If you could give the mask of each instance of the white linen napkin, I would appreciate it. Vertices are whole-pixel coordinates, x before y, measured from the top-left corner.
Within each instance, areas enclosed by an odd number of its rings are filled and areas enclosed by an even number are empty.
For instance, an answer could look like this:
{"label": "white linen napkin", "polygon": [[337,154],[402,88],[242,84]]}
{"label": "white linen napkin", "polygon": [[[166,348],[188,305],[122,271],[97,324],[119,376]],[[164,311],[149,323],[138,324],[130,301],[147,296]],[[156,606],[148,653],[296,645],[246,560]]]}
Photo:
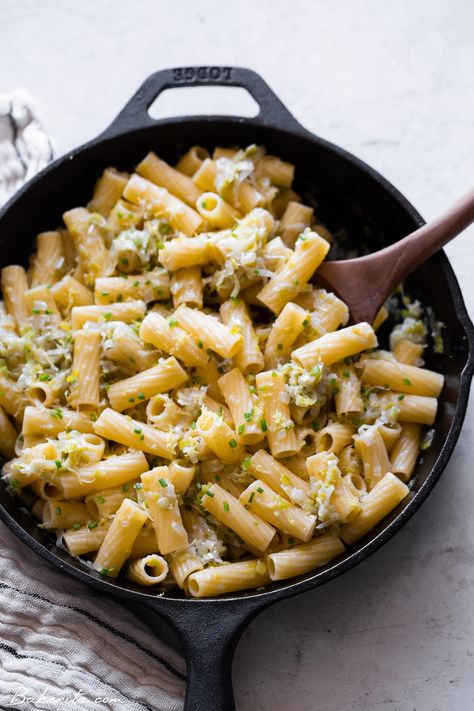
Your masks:
{"label": "white linen napkin", "polygon": [[[2,547],[0,564],[0,709],[50,710],[91,711],[182,711],[185,690],[185,665],[180,656],[156,637],[141,620],[119,603],[96,592],[79,582],[57,571],[17,539],[4,525],[0,524]],[[53,158],[53,145],[37,118],[35,104],[25,91],[18,90],[9,95],[0,95],[0,205],[4,202],[26,181]]]}

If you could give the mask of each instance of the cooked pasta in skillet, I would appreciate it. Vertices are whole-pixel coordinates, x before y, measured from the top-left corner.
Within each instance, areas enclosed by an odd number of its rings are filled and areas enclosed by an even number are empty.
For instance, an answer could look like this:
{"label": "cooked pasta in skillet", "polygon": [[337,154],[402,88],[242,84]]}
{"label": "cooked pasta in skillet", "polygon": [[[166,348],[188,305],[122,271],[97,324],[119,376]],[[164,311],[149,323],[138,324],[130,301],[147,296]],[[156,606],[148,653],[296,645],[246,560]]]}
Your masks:
{"label": "cooked pasta in skillet", "polygon": [[303,574],[329,562],[362,537],[405,498],[420,449],[429,444],[444,376],[422,367],[427,331],[420,305],[405,298],[405,310],[390,337],[390,350],[379,350],[376,332],[388,315],[384,307],[373,324],[348,325],[348,308],[338,297],[317,286],[317,269],[330,249],[331,233],[292,189],[294,166],[253,145],[244,150],[216,148],[211,157],[203,147],[191,147],[174,168],[150,152],[131,175],[109,168],[100,176],[88,207],[75,207],[64,214],[64,227],[39,234],[29,270],[15,264],[1,270],[3,302],[0,312],[0,453],[9,460],[2,471],[10,487],[73,555],[84,557],[103,576],[125,575],[139,585],[177,586],[193,597],[207,597],[257,587]]}

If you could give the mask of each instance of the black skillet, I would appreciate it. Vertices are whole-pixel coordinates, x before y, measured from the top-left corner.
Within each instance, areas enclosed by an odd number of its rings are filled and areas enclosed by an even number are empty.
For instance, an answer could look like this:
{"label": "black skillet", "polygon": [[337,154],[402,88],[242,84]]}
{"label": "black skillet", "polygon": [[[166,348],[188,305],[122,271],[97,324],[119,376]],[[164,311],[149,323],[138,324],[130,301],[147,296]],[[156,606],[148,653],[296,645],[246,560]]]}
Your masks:
{"label": "black skillet", "polygon": [[[18,192],[0,213],[1,266],[13,263],[27,264],[35,234],[59,224],[64,210],[87,203],[97,176],[108,165],[130,170],[151,148],[172,164],[189,145],[215,146],[264,144],[270,152],[296,164],[296,189],[303,195],[317,200],[319,216],[341,236],[346,233],[357,243],[373,251],[398,240],[424,222],[412,205],[389,183],[374,170],[345,151],[309,133],[294,118],[259,75],[247,69],[224,67],[189,67],[160,71],[149,77],[102,135],[54,162]],[[0,517],[21,540],[56,567],[99,590],[137,604],[152,606],[176,631],[186,657],[188,680],[185,710],[230,711],[234,708],[231,675],[232,656],[238,640],[248,622],[268,605],[318,586],[355,566],[387,542],[417,510],[440,477],[456,444],[465,414],[474,366],[474,329],[466,311],[455,275],[444,253],[439,253],[418,269],[408,281],[408,291],[432,306],[437,318],[444,322],[445,353],[427,356],[427,366],[446,375],[446,384],[441,396],[434,443],[419,462],[410,495],[381,524],[346,554],[323,568],[296,579],[270,585],[267,589],[203,600],[187,599],[175,591],[161,596],[120,579],[116,582],[102,579],[87,566],[56,547],[47,533],[36,528],[33,520],[21,511],[18,503],[0,486]],[[153,120],[146,112],[156,97],[166,88],[205,85],[245,87],[261,108],[256,118],[205,116]]]}

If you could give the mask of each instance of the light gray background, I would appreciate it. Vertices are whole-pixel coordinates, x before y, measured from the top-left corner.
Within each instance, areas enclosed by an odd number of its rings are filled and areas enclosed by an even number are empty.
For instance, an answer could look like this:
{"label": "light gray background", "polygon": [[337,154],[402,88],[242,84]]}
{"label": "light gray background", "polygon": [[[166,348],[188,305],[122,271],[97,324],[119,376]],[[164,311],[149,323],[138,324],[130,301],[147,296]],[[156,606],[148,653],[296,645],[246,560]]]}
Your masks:
{"label": "light gray background", "polygon": [[[474,3],[470,0],[350,0],[334,2],[323,0],[166,1],[4,0],[0,2],[0,91],[22,86],[36,96],[46,126],[56,138],[59,154],[100,133],[146,76],[160,67],[199,64],[247,65],[259,71],[302,123],[315,132],[343,146],[373,165],[402,190],[428,220],[470,186],[474,179]],[[277,606],[262,614],[247,630],[237,650],[234,675],[239,710],[342,711],[346,709],[440,711],[474,708],[473,644],[474,532],[474,486],[473,481],[474,421],[472,406],[460,442],[442,480],[416,517],[383,550],[355,570],[327,586]],[[170,112],[191,113],[194,107],[214,112],[219,106],[236,113],[248,102],[233,94],[228,101],[207,91],[200,97],[176,92],[161,103]],[[473,230],[447,248],[470,310],[474,306]]]}

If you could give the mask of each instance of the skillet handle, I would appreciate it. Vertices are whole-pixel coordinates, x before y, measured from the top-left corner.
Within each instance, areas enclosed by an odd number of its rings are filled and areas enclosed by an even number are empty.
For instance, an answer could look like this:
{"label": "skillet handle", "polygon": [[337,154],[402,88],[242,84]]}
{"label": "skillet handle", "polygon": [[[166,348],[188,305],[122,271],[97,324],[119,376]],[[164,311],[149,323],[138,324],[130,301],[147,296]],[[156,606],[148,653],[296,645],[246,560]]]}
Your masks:
{"label": "skillet handle", "polygon": [[246,89],[257,103],[260,110],[257,116],[249,121],[262,125],[286,129],[303,129],[300,125],[260,75],[252,70],[240,67],[206,66],[196,66],[164,69],[149,76],[120,112],[109,127],[102,133],[102,138],[109,138],[133,129],[142,128],[155,125],[159,122],[149,116],[148,109],[154,101],[165,89],[195,86],[236,86]]}
{"label": "skillet handle", "polygon": [[179,638],[186,663],[187,673],[186,693],[184,711],[235,711],[235,706],[232,683],[232,660],[237,643],[245,628],[253,618],[270,603],[247,598],[238,600],[168,600],[161,603],[158,598],[152,605],[156,612],[165,618]]}

